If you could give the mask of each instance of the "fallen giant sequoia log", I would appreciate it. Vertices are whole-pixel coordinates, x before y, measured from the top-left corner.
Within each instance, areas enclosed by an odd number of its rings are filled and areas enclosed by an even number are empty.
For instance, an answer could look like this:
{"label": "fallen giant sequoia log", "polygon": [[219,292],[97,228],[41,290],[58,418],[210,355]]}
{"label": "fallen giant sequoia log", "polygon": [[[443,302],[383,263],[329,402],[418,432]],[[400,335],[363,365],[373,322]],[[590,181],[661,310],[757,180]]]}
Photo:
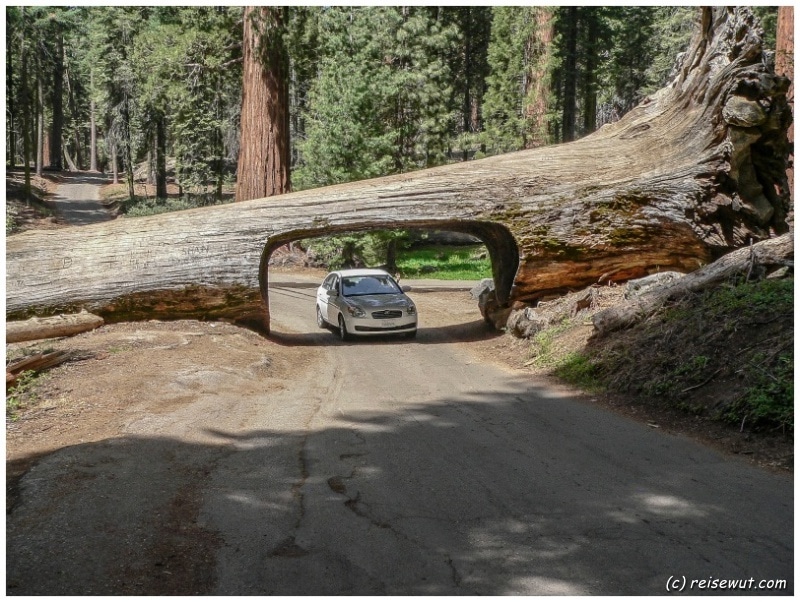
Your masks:
{"label": "fallen giant sequoia log", "polygon": [[488,245],[499,302],[526,301],[600,281],[621,281],[659,270],[691,271],[735,248],[787,231],[786,130],[791,118],[785,99],[789,81],[775,75],[771,59],[762,49],[761,32],[748,9],[703,8],[693,42],[676,66],[673,82],[619,120],[578,141],[405,174],[233,204],[53,231],[26,232],[7,239],[7,316],[12,319],[87,309],[110,321],[152,318],[223,318],[269,326],[267,267],[271,251],[290,240],[348,231],[420,227],[459,231],[476,235]]}

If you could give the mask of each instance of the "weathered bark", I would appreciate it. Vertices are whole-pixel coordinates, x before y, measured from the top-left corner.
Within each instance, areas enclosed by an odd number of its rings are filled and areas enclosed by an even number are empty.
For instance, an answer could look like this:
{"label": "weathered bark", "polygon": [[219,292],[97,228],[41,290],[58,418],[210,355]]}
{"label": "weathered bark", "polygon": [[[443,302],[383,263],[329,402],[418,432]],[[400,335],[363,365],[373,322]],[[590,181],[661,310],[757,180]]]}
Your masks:
{"label": "weathered bark", "polygon": [[226,318],[268,325],[267,262],[272,250],[292,240],[339,232],[416,227],[464,232],[481,238],[490,250],[499,304],[515,300],[533,301],[546,295],[582,288],[597,281],[622,281],[663,270],[691,271],[729,251],[788,230],[784,220],[788,199],[785,171],[788,81],[772,72],[747,9],[704,9],[701,27],[670,85],[619,120],[578,141],[404,174],[239,203],[53,231],[30,231],[7,238],[7,315],[12,318],[74,312],[84,307],[110,321],[149,318]]}
{"label": "weathered bark", "polygon": [[40,318],[35,317],[24,321],[6,322],[6,343],[12,343],[58,337],[69,336],[98,328],[105,323],[101,317],[85,312],[77,314],[53,316],[54,317]]}
{"label": "weathered bark", "polygon": [[629,302],[604,310],[593,317],[594,330],[600,335],[629,326],[642,317],[650,314],[669,301],[731,280],[738,276],[747,278],[753,274],[762,274],[776,267],[793,266],[793,234],[786,234],[780,237],[760,242],[749,248],[739,249],[692,273],[644,294]]}
{"label": "weathered bark", "polygon": [[[793,6],[780,6],[778,12],[776,59],[775,71],[779,75],[793,78],[794,70],[793,53],[794,49],[793,30],[794,19],[793,14]],[[792,150],[787,173],[787,177],[791,204],[788,213],[787,221],[793,229],[793,160],[794,156]],[[794,90],[792,82],[787,93],[787,101],[793,115],[794,97]],[[788,136],[789,149],[793,149],[794,135],[793,137],[793,122],[789,127]]]}
{"label": "weathered bark", "polygon": [[241,201],[281,194],[290,191],[290,160],[288,98],[288,56],[283,42],[284,16],[282,7],[246,7],[244,11],[243,78],[240,148],[237,170],[237,183],[236,200]]}

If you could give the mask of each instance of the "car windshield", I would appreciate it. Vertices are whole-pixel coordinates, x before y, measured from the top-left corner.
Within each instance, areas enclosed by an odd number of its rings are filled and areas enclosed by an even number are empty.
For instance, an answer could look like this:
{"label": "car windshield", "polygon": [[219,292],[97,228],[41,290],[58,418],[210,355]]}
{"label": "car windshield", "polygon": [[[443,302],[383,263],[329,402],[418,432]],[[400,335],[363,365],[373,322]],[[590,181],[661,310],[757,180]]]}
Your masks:
{"label": "car windshield", "polygon": [[401,292],[395,282],[389,276],[371,275],[363,276],[351,276],[342,278],[342,294],[349,297],[353,296],[386,294],[396,294]]}

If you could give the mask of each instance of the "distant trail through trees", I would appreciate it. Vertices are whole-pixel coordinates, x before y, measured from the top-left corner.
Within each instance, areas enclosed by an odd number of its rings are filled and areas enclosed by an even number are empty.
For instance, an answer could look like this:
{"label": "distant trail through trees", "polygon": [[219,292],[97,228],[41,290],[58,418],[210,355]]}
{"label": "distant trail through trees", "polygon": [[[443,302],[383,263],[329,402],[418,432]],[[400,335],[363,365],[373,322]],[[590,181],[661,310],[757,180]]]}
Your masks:
{"label": "distant trail through trees", "polygon": [[75,173],[61,173],[58,178],[64,182],[59,184],[55,196],[47,201],[48,205],[53,209],[59,221],[72,225],[84,225],[112,220],[116,215],[104,204],[100,200],[100,187],[108,182],[108,178],[104,174],[83,172]]}

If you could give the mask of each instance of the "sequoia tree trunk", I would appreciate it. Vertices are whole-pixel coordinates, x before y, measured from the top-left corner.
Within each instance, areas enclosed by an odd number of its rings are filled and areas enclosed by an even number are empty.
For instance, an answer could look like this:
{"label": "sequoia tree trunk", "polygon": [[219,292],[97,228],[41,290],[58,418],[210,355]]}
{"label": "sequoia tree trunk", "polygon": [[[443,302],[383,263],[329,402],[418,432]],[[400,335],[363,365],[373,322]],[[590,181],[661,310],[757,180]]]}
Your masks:
{"label": "sequoia tree trunk", "polygon": [[775,75],[761,44],[760,30],[748,9],[704,8],[700,27],[669,85],[613,124],[577,141],[388,177],[231,204],[51,231],[29,231],[7,238],[7,316],[15,318],[90,310],[108,321],[154,318],[221,318],[268,324],[267,267],[271,250],[292,240],[339,232],[422,227],[466,232],[482,238],[489,248],[499,302],[528,301],[601,281],[621,281],[665,270],[692,271],[729,251],[787,231],[786,133],[791,117],[786,102],[788,79]]}
{"label": "sequoia tree trunk", "polygon": [[290,191],[290,161],[288,95],[288,56],[283,42],[284,16],[282,7],[245,7],[244,13],[243,48],[243,91],[241,117],[241,140],[237,171],[236,201],[242,201],[282,194]]}

